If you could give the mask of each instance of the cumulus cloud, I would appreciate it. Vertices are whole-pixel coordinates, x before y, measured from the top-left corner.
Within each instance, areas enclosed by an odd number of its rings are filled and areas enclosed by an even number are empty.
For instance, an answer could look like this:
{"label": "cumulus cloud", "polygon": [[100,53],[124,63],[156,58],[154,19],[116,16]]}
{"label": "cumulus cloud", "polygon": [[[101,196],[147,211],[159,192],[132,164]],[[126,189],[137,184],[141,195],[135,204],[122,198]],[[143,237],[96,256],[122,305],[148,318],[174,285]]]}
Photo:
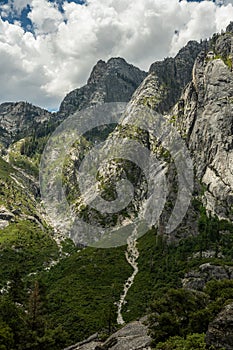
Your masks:
{"label": "cumulus cloud", "polygon": [[[31,102],[49,108],[55,108],[67,92],[85,83],[94,64],[100,59],[106,60],[113,56],[120,56],[143,69],[147,70],[152,62],[170,55],[175,55],[179,49],[191,39],[199,40],[203,38],[210,37],[213,33],[225,28],[233,17],[233,1],[226,0],[222,6],[218,6],[211,1],[204,1],[200,3],[174,0],[88,0],[85,5],[64,1],[63,6],[63,12],[61,13],[56,3],[52,3],[46,0],[14,0],[14,7],[19,12],[29,3],[32,10],[27,14],[33,25],[34,34],[24,30],[18,22],[11,24],[0,19],[0,66],[1,88],[1,101],[26,99]],[[9,7],[7,4],[5,9],[0,8],[7,13]]]}
{"label": "cumulus cloud", "polygon": [[187,20],[179,28],[178,35],[173,36],[171,43],[170,53],[175,55],[176,51],[186,44],[188,40],[192,39],[199,40],[202,38],[207,38],[211,36],[214,32],[219,32],[226,27],[233,18],[233,7],[230,3],[225,6],[217,6],[211,1],[202,1],[197,7],[195,3],[190,3],[188,4],[184,2],[180,3],[181,10]]}
{"label": "cumulus cloud", "polygon": [[12,6],[13,10],[14,10],[19,14],[21,13],[23,9],[29,5],[30,7],[31,1],[32,0],[11,0],[10,2]]}
{"label": "cumulus cloud", "polygon": [[10,0],[6,2],[8,3],[0,4],[1,17],[6,17],[10,15],[13,17],[15,15],[20,15],[23,9],[25,9],[27,6],[28,4],[30,7],[31,1],[32,0]]}
{"label": "cumulus cloud", "polygon": [[32,10],[29,12],[28,17],[31,21],[34,27],[34,29],[37,35],[42,34],[50,34],[57,31],[57,30],[59,26],[64,20],[63,16],[58,9],[58,6],[54,3],[49,2],[45,0],[32,0],[30,5]]}

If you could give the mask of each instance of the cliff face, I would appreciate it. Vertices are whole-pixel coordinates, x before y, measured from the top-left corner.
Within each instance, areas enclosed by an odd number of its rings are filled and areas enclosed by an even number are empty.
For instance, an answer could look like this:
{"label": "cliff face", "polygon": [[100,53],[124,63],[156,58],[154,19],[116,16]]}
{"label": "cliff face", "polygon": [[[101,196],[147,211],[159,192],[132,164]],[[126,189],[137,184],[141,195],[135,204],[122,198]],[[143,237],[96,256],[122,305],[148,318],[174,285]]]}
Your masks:
{"label": "cliff face", "polygon": [[[195,180],[197,188],[202,183],[199,193],[204,192],[203,203],[207,210],[220,218],[233,220],[233,129],[233,105],[232,44],[233,39],[230,25],[224,35],[217,35],[208,43],[202,43],[203,50],[197,54],[201,47],[191,41],[174,59],[167,59],[163,62],[159,62],[152,65],[150,73],[135,93],[130,103],[133,108],[140,105],[145,105],[153,110],[165,113],[183,92],[174,107],[170,109],[168,113],[170,122],[178,131],[186,143],[194,162]],[[150,148],[156,147],[153,139]],[[173,182],[175,177],[171,175]]]}
{"label": "cliff face", "polygon": [[105,102],[128,102],[136,89],[146,76],[146,72],[142,71],[134,66],[129,64],[123,58],[112,58],[107,62],[100,60],[93,69],[86,85],[69,93],[65,98],[61,104],[59,112],[59,117],[63,119],[77,110],[79,110],[98,104]]}
{"label": "cliff face", "polygon": [[3,145],[7,145],[26,136],[31,135],[35,132],[35,130],[42,126],[51,119],[51,113],[38,107],[37,107],[25,102],[19,102],[15,103],[4,103],[0,105],[0,141]]}
{"label": "cliff face", "polygon": [[191,41],[183,48],[182,48],[174,58],[167,58],[163,61],[153,63],[150,68],[149,73],[153,73],[157,76],[159,84],[164,87],[166,91],[166,96],[161,106],[161,111],[168,111],[177,101],[184,87],[189,83],[191,79],[193,66],[198,54],[203,50],[207,50],[208,46],[208,42],[206,41],[199,43],[195,41]]}
{"label": "cliff face", "polygon": [[[111,148],[112,143],[125,145],[127,150],[126,139],[138,142],[151,150],[161,162],[161,167],[166,178],[168,188],[167,203],[160,220],[159,229],[161,233],[166,234],[164,228],[168,223],[173,208],[177,198],[177,190],[178,183],[177,174],[181,169],[176,170],[169,153],[170,149],[166,149],[167,140],[163,140],[163,144],[159,141],[160,135],[154,136],[153,132],[141,132],[137,127],[132,131],[132,125],[137,126],[137,112],[140,116],[140,108],[146,107],[161,114],[164,124],[166,124],[168,117],[163,116],[170,108],[177,99],[185,85],[192,79],[192,68],[196,57],[202,48],[208,46],[206,43],[200,44],[191,41],[185,48],[181,50],[175,58],[166,59],[162,62],[153,63],[149,73],[134,93],[129,103],[121,126],[115,129],[106,141],[105,149]],[[115,183],[123,178],[127,178],[127,173],[133,174],[138,179],[134,182],[135,190],[135,196],[128,208],[118,216],[118,223],[123,223],[127,216],[134,215],[139,210],[146,197],[146,191],[147,185],[145,179],[135,167],[124,161],[113,160],[109,166],[100,170],[102,181],[102,187],[107,186],[109,193],[115,194]],[[197,217],[191,205],[182,226],[176,228],[169,240],[179,239],[185,237],[190,234],[195,235],[198,233],[197,222]],[[102,221],[103,216],[92,212],[87,206],[84,214],[88,216],[89,223],[93,224],[97,224],[98,220]],[[158,127],[157,120],[154,120],[149,128],[155,129]],[[112,225],[112,220],[104,214],[104,220]],[[149,181],[154,182],[154,173],[151,171]],[[157,209],[154,209],[153,215],[155,215]],[[164,130],[160,130],[162,135]],[[80,206],[79,202],[76,207]]]}
{"label": "cliff face", "polygon": [[[160,112],[164,113],[180,94],[181,90],[191,78],[191,68],[197,55],[204,46],[195,42],[190,42],[185,48],[180,51],[176,57],[153,64],[148,75],[136,68],[128,64],[122,58],[115,58],[111,59],[107,62],[99,61],[93,70],[88,80],[87,85],[68,94],[62,103],[58,114],[58,118],[63,119],[77,110],[81,109],[105,102],[129,102],[129,109],[132,116],[137,112],[137,108],[141,106],[146,106]],[[128,163],[113,160],[108,167],[100,169],[101,187],[108,189],[101,192],[109,200],[113,199],[115,191],[115,183],[123,178],[127,178],[127,174],[132,173],[135,180],[134,183],[137,188],[135,191],[135,197],[127,210],[118,215],[111,215],[98,213],[85,205],[77,195],[73,203],[74,207],[81,216],[87,218],[89,223],[96,225],[104,222],[107,226],[117,222],[120,224],[128,215],[134,215],[140,206],[140,201],[144,199],[146,186],[145,181],[141,181],[140,171]],[[112,142],[117,142],[122,143],[123,137],[134,139],[126,123],[126,128],[117,128],[112,132],[107,141],[105,148],[111,147]],[[151,148],[158,149],[156,140],[148,140],[145,132],[144,135],[137,135],[141,142],[147,146],[149,141]],[[80,153],[80,149],[73,149],[72,152],[73,163],[79,163]],[[67,186],[66,191],[70,193],[77,187],[77,183],[70,181],[66,181]],[[68,179],[72,179],[72,175],[76,165],[69,164],[66,174]],[[194,220],[186,220],[191,223],[190,229],[196,231]],[[171,199],[176,196],[171,192]],[[164,162],[165,166],[170,167],[168,163]],[[173,175],[170,180],[175,179]],[[125,120],[129,119],[126,115]],[[150,175],[152,180],[153,174]],[[79,208],[82,208],[81,213]]]}
{"label": "cliff face", "polygon": [[[231,34],[227,33],[213,39],[211,43],[198,44],[192,41],[173,59],[167,59],[163,62],[158,62],[152,65],[150,72],[132,95],[136,85],[130,91],[128,96],[122,89],[122,76],[129,81],[129,75],[139,84],[143,74],[138,78],[138,70],[130,66],[122,59],[112,59],[107,62],[99,61],[93,70],[86,86],[70,93],[62,103],[59,115],[63,119],[67,113],[103,102],[118,101],[129,101],[127,112],[120,128],[116,128],[108,138],[105,148],[111,147],[112,142],[118,142],[124,144],[123,137],[138,141],[154,152],[161,163],[161,167],[165,175],[168,188],[167,200],[158,225],[158,231],[165,236],[165,227],[168,223],[178,196],[177,192],[178,182],[177,174],[179,170],[175,166],[171,156],[165,145],[161,145],[156,138],[149,133],[142,133],[138,130],[131,131],[127,125],[133,120],[141,106],[146,106],[154,111],[162,114],[165,121],[172,124],[186,144],[194,163],[194,174],[195,194],[193,198],[201,200],[207,211],[221,219],[232,220],[232,120],[233,114],[231,101],[232,91],[232,74],[229,59],[231,53],[229,43]],[[94,211],[82,201],[76,180],[73,175],[77,170],[77,165],[83,155],[79,148],[73,147],[72,152],[72,159],[65,171],[66,179],[66,189],[76,213],[93,225],[103,224],[108,227],[115,224],[121,225],[127,218],[136,214],[145,198],[146,194],[146,182],[138,169],[125,161],[112,161],[107,167],[101,167],[99,174],[101,179],[100,185],[103,197],[111,202],[115,197],[115,183],[131,174],[134,179],[135,195],[128,208],[117,215],[111,215]],[[167,238],[169,242],[175,241],[199,234],[199,214],[191,201],[183,220]],[[176,100],[185,86],[184,92],[178,101]],[[169,109],[173,102],[178,102],[173,108]],[[149,179],[153,181],[153,172]]]}
{"label": "cliff face", "polygon": [[203,53],[199,55],[195,63],[193,71],[193,80],[187,87],[175,111],[177,118],[177,123],[181,123],[180,127],[187,136],[186,137],[188,146],[195,162],[195,168],[197,179],[204,185],[204,195],[203,202],[208,211],[218,215],[221,218],[226,218],[233,220],[232,212],[233,198],[233,93],[232,58],[225,36],[219,37],[216,43],[216,53],[210,56]]}

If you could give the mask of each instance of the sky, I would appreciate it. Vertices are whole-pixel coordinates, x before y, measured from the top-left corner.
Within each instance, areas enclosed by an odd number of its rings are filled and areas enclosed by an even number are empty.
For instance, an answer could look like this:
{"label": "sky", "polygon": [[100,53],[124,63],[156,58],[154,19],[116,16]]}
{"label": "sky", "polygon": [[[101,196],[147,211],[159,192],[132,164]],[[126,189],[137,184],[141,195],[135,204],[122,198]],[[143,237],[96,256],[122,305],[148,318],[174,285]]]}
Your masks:
{"label": "sky", "polygon": [[173,56],[190,40],[197,40],[208,38],[214,33],[225,29],[233,17],[233,0],[197,1],[174,0],[63,0],[5,0],[0,2],[0,103],[8,101],[19,101],[23,100],[51,110],[56,110],[62,100],[68,92],[85,84],[93,67],[99,59],[107,60],[112,57],[123,57],[129,62],[147,71],[153,62],[169,56]]}

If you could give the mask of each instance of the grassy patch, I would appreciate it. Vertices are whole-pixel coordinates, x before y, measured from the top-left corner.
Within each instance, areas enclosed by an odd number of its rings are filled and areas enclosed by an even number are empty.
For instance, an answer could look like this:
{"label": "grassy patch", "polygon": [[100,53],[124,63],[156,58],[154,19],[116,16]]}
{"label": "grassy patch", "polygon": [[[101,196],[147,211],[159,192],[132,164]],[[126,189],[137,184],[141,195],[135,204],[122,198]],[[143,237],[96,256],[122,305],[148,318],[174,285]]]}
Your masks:
{"label": "grassy patch", "polygon": [[21,222],[11,224],[0,232],[0,279],[2,287],[10,277],[16,267],[23,275],[43,269],[48,265],[51,260],[58,258],[58,248],[56,244],[49,235],[49,233],[40,229],[37,224],[29,221],[19,221]]}

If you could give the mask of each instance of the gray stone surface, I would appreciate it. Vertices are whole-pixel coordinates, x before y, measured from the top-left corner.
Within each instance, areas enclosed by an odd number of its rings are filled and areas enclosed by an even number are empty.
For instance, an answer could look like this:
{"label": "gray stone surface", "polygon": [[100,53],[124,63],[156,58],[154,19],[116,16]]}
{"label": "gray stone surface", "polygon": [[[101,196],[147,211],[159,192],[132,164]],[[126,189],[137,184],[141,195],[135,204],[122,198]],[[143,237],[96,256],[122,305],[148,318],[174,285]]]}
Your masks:
{"label": "gray stone surface", "polygon": [[205,340],[208,347],[213,346],[215,350],[219,349],[232,350],[233,348],[233,303],[227,305],[217,316],[211,324],[209,325]]}
{"label": "gray stone surface", "polygon": [[[181,128],[187,136],[187,142],[190,150],[193,156],[197,178],[205,185],[206,190],[203,199],[203,203],[208,211],[218,215],[218,217],[233,220],[233,214],[232,210],[233,200],[233,75],[229,67],[225,64],[223,59],[207,59],[204,52],[197,57],[193,71],[193,80],[187,87],[180,101],[184,105],[180,114]],[[224,36],[218,39],[219,45],[225,45]]]}
{"label": "gray stone surface", "polygon": [[183,281],[182,279],[182,284],[184,288],[198,290],[202,291],[208,281],[212,280],[216,280],[233,279],[233,267],[229,266],[223,266],[213,265],[210,263],[206,263],[201,265],[200,265],[198,269],[196,270],[191,271],[185,274]]}
{"label": "gray stone surface", "polygon": [[105,102],[128,102],[136,89],[141,83],[146,76],[146,72],[142,71],[132,65],[127,63],[123,58],[112,58],[106,62],[99,60],[93,69],[86,85],[71,92],[67,95],[61,104],[58,116],[61,120],[76,111],[98,104]]}
{"label": "gray stone surface", "polygon": [[148,330],[146,326],[140,321],[136,321],[128,324],[112,335],[104,342],[101,342],[96,339],[88,341],[81,345],[72,346],[64,350],[150,350],[151,339],[148,335]]}
{"label": "gray stone surface", "polygon": [[180,50],[177,55],[173,58],[167,58],[163,61],[153,63],[150,68],[150,72],[156,74],[161,85],[166,86],[166,95],[161,105],[161,110],[165,110],[168,111],[177,101],[180,96],[183,89],[190,81],[192,76],[192,71],[195,60],[200,52],[208,46],[206,41],[199,43],[195,41],[189,41],[187,45]]}
{"label": "gray stone surface", "polygon": [[12,103],[8,102],[0,105],[0,142],[7,146],[12,142],[17,140],[28,135],[32,135],[36,129],[48,121],[52,118],[52,114],[45,110],[28,103],[24,102],[20,102]]}

